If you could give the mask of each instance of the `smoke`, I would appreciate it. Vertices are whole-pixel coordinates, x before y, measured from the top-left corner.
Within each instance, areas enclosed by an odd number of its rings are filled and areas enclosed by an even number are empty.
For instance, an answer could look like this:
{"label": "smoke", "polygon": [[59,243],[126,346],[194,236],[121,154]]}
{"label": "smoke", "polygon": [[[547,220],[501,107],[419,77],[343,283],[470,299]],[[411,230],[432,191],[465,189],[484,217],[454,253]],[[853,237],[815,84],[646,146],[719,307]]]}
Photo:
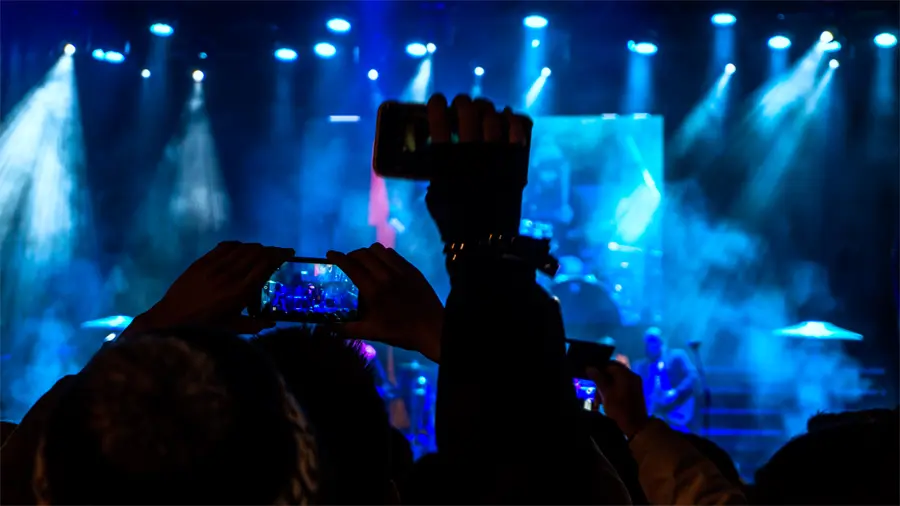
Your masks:
{"label": "smoke", "polygon": [[667,189],[665,238],[667,261],[666,278],[667,314],[672,325],[672,333],[680,343],[695,339],[705,342],[704,354],[708,363],[727,365],[746,372],[746,380],[752,401],[756,408],[775,410],[783,414],[783,428],[788,436],[803,433],[807,418],[820,411],[841,411],[860,398],[867,385],[858,363],[844,353],[839,342],[790,339],[773,335],[773,330],[799,323],[802,318],[825,320],[836,304],[829,290],[827,273],[821,266],[797,259],[781,258],[783,248],[774,249],[770,243],[735,223],[713,217],[706,211],[704,196],[695,182],[672,184]]}

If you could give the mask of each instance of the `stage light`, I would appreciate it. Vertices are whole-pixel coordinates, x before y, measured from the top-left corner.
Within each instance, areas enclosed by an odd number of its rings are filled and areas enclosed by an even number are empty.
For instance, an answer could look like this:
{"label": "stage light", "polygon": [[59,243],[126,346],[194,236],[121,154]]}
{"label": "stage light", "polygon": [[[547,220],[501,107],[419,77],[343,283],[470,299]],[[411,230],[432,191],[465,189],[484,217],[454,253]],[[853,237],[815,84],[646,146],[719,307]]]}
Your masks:
{"label": "stage light", "polygon": [[150,32],[155,35],[161,37],[168,37],[174,34],[174,29],[170,25],[162,23],[155,23],[150,26]]}
{"label": "stage light", "polygon": [[772,49],[777,50],[781,50],[788,49],[791,45],[791,40],[784,36],[778,35],[777,36],[771,37],[768,42],[768,46]]}
{"label": "stage light", "polygon": [[725,66],[725,73],[728,75],[734,74],[736,71],[736,66],[730,63]]}
{"label": "stage light", "polygon": [[541,76],[547,78],[545,77],[549,77],[551,74],[552,73],[550,68],[546,67],[544,67],[541,71]]}
{"label": "stage light", "polygon": [[101,49],[96,49],[91,52],[93,58],[99,61],[104,61],[105,59],[105,52]]}
{"label": "stage light", "polygon": [[829,31],[824,31],[820,36],[819,42],[824,43],[828,43],[834,40],[834,38],[833,34]]}
{"label": "stage light", "polygon": [[374,81],[378,79],[379,75],[378,71],[374,69],[370,69],[372,70],[369,70],[367,75],[368,79]]}
{"label": "stage light", "polygon": [[336,55],[336,47],[330,44],[322,42],[315,45],[314,50],[315,54],[322,58],[330,58]]}
{"label": "stage light", "polygon": [[297,59],[298,55],[296,51],[292,49],[286,48],[278,48],[274,53],[275,58],[281,61],[293,61]]}
{"label": "stage light", "polygon": [[194,82],[199,83],[203,81],[205,77],[204,73],[203,72],[199,70],[195,70],[192,74],[192,78]]}
{"label": "stage light", "polygon": [[427,49],[425,45],[420,43],[412,43],[406,46],[406,51],[410,56],[417,57],[421,57],[427,55]]}
{"label": "stage light", "polygon": [[148,69],[143,69],[141,72],[141,76],[145,79],[151,77],[151,71]]}
{"label": "stage light", "polygon": [[349,32],[351,28],[351,24],[347,21],[343,19],[339,18],[335,18],[327,21],[326,26],[329,30],[335,33],[344,33]]}
{"label": "stage light", "polygon": [[207,59],[208,56],[207,53],[203,52],[201,52],[198,54],[198,58],[202,60]]}
{"label": "stage light", "polygon": [[64,54],[69,56],[73,55],[76,51],[76,49],[74,45],[70,44],[66,44],[64,47]]}
{"label": "stage light", "polygon": [[829,62],[829,67],[832,69],[836,69],[840,66],[839,61],[835,59],[831,59]]}
{"label": "stage light", "polygon": [[536,15],[531,15],[523,19],[525,20],[523,22],[526,28],[538,29],[545,28],[548,24],[548,20],[542,16]]}
{"label": "stage light", "polygon": [[531,42],[531,46],[532,48],[536,48],[540,46],[541,42],[537,39],[533,39]]}
{"label": "stage light", "polygon": [[483,76],[485,72],[483,68],[479,66],[474,69],[474,74],[477,76]]}
{"label": "stage light", "polygon": [[895,47],[898,41],[897,37],[893,34],[889,33],[882,33],[875,36],[874,41],[877,46],[883,48],[888,48]]}
{"label": "stage light", "polygon": [[629,50],[635,53],[645,55],[652,55],[657,53],[658,48],[655,44],[648,42],[641,42],[629,41],[627,46]]}
{"label": "stage light", "polygon": [[427,53],[432,54],[436,51],[436,45],[432,43],[428,43],[426,46],[426,49]]}
{"label": "stage light", "polygon": [[711,21],[714,25],[721,26],[730,26],[736,23],[736,18],[733,14],[727,13],[718,13],[711,16]]}
{"label": "stage light", "polygon": [[104,60],[109,63],[117,64],[121,63],[125,61],[124,55],[118,52],[114,51],[107,51],[104,56]]}
{"label": "stage light", "polygon": [[842,46],[840,42],[836,40],[832,40],[832,41],[822,44],[821,47],[824,52],[832,53],[840,50]]}

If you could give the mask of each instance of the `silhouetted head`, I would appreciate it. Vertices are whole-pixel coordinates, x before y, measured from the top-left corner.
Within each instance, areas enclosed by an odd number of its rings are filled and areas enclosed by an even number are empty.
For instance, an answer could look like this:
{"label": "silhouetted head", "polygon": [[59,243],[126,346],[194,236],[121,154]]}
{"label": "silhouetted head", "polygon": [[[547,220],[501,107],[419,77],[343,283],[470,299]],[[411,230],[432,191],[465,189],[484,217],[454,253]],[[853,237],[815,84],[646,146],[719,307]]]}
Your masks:
{"label": "silhouetted head", "polygon": [[74,379],[50,417],[35,467],[35,492],[39,503],[78,504],[300,504],[314,500],[317,487],[315,441],[306,421],[270,361],[247,342],[233,335],[198,329],[140,335],[106,345]]}

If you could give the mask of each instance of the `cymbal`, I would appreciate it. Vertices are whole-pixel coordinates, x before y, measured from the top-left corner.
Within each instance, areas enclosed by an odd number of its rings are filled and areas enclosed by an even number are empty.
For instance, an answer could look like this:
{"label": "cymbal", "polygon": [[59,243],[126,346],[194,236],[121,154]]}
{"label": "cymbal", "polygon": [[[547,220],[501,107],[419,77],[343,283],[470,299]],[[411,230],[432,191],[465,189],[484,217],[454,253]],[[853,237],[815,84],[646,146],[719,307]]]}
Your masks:
{"label": "cymbal", "polygon": [[119,331],[123,330],[130,325],[134,318],[129,316],[115,315],[94,320],[83,322],[80,326],[84,329],[94,329],[117,330]]}
{"label": "cymbal", "polygon": [[799,324],[775,330],[773,334],[780,337],[785,337],[801,339],[822,340],[853,341],[863,341],[863,335],[839,327],[828,322],[814,321],[807,321]]}

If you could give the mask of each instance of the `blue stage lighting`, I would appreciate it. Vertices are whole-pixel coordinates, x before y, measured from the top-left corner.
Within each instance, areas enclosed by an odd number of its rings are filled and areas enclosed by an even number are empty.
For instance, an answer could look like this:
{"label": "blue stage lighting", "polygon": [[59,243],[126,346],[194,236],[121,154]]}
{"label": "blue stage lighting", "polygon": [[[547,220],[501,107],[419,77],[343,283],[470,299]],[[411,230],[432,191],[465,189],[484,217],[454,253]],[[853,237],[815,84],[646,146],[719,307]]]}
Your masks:
{"label": "blue stage lighting", "polygon": [[835,59],[831,59],[829,62],[829,67],[832,69],[836,69],[840,66],[839,61]]}
{"label": "blue stage lighting", "polygon": [[877,46],[883,48],[887,48],[896,47],[898,40],[896,35],[889,33],[882,33],[875,36],[874,41]]}
{"label": "blue stage lighting", "polygon": [[821,47],[824,52],[831,53],[836,52],[840,50],[842,46],[840,42],[836,40],[831,41],[826,43],[821,43]]}
{"label": "blue stage lighting", "polygon": [[474,74],[477,76],[483,76],[485,72],[483,68],[479,66],[474,69]]}
{"label": "blue stage lighting", "polygon": [[424,57],[427,53],[427,48],[424,44],[418,43],[412,43],[406,46],[406,51],[410,56],[417,57]]}
{"label": "blue stage lighting", "polygon": [[203,52],[201,52],[198,54],[198,58],[204,60],[202,59],[207,59],[208,56],[207,53]]}
{"label": "blue stage lighting", "polygon": [[718,13],[711,16],[711,21],[714,25],[721,26],[730,26],[736,23],[736,18],[733,14],[727,13]]}
{"label": "blue stage lighting", "polygon": [[150,26],[150,32],[155,35],[161,37],[168,37],[174,34],[174,28],[167,24],[161,23],[156,23]]}
{"label": "blue stage lighting", "polygon": [[339,18],[335,18],[327,21],[326,26],[329,30],[335,33],[344,33],[349,32],[351,28],[351,24],[347,21],[343,19]]}
{"label": "blue stage lighting", "polygon": [[527,28],[538,29],[545,28],[548,24],[548,20],[542,16],[536,15],[531,15],[523,19],[525,20],[523,22]]}
{"label": "blue stage lighting", "polygon": [[281,61],[293,61],[297,59],[298,55],[296,51],[292,49],[288,48],[278,48],[274,53],[275,58]]}
{"label": "blue stage lighting", "polygon": [[436,45],[432,43],[428,43],[426,46],[426,49],[427,53],[432,54],[436,51]]}
{"label": "blue stage lighting", "polygon": [[91,52],[93,58],[99,61],[104,61],[105,59],[105,53],[106,52],[101,49],[96,49]]}
{"label": "blue stage lighting", "polygon": [[657,53],[658,48],[655,44],[648,42],[641,42],[629,41],[627,46],[629,50],[635,53],[645,55],[652,55]]}
{"label": "blue stage lighting", "polygon": [[331,44],[322,42],[324,43],[319,43],[314,46],[314,50],[315,54],[322,58],[330,58],[336,55],[336,48]]}
{"label": "blue stage lighting", "polygon": [[549,77],[551,74],[552,73],[550,68],[546,67],[544,67],[541,71],[541,76],[547,78],[545,77]]}
{"label": "blue stage lighting", "polygon": [[64,47],[64,54],[69,56],[73,55],[76,51],[76,49],[74,45],[70,44],[66,44]]}
{"label": "blue stage lighting", "polygon": [[194,82],[199,83],[203,81],[205,77],[204,73],[203,72],[199,70],[195,70],[192,74],[192,78]]}
{"label": "blue stage lighting", "polygon": [[791,40],[784,36],[778,35],[770,38],[768,42],[768,46],[772,49],[777,50],[783,50],[787,49],[791,47]]}
{"label": "blue stage lighting", "polygon": [[541,42],[537,39],[533,39],[531,42],[531,46],[532,48],[536,48],[540,46]]}
{"label": "blue stage lighting", "polygon": [[379,75],[378,71],[374,69],[370,69],[372,70],[369,70],[367,76],[370,80],[374,81],[378,79]]}
{"label": "blue stage lighting", "polygon": [[148,69],[143,69],[141,72],[141,74],[142,78],[146,79],[150,77],[151,77],[151,71]]}
{"label": "blue stage lighting", "polygon": [[125,61],[125,56],[119,52],[113,51],[108,51],[105,53],[104,60],[107,62],[117,64],[121,63]]}
{"label": "blue stage lighting", "polygon": [[734,74],[736,71],[736,66],[730,63],[725,66],[725,73],[728,75]]}

